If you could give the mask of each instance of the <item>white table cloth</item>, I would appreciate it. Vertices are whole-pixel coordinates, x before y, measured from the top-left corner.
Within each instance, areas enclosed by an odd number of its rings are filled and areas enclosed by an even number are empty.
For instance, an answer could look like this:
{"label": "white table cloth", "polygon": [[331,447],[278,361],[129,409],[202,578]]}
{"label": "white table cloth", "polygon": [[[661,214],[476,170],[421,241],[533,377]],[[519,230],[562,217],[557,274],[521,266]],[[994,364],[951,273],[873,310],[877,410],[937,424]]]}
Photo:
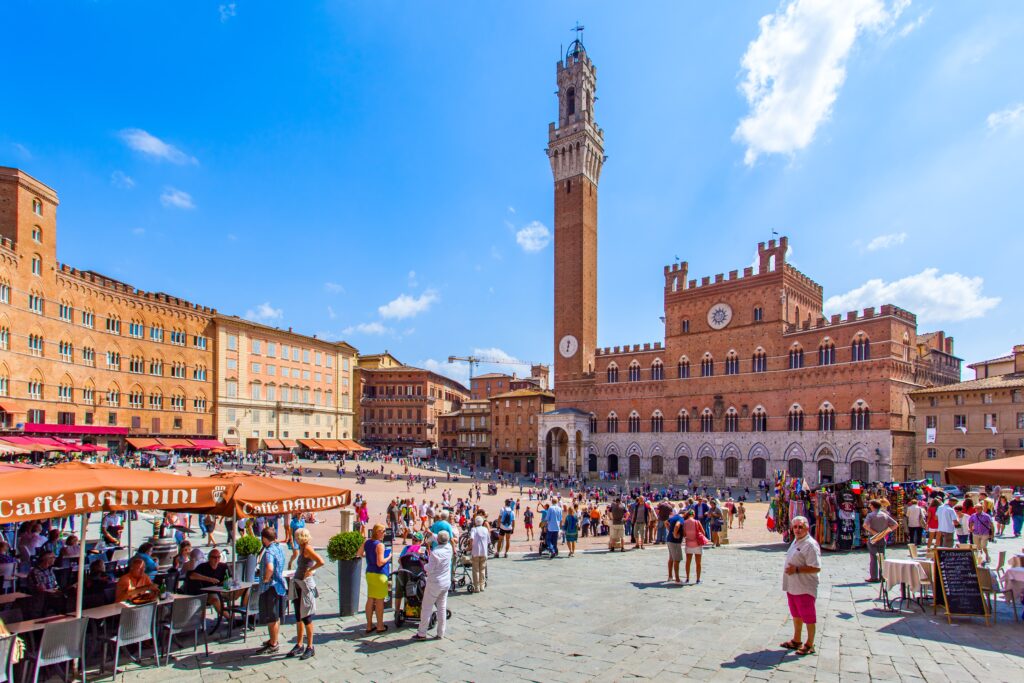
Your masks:
{"label": "white table cloth", "polygon": [[888,586],[894,586],[898,584],[904,584],[913,592],[920,590],[922,581],[928,578],[927,571],[921,562],[911,559],[885,559],[883,565],[883,576]]}
{"label": "white table cloth", "polygon": [[1016,600],[1019,602],[1024,594],[1024,567],[1015,567],[1004,570],[1003,581],[1005,587],[1013,592]]}

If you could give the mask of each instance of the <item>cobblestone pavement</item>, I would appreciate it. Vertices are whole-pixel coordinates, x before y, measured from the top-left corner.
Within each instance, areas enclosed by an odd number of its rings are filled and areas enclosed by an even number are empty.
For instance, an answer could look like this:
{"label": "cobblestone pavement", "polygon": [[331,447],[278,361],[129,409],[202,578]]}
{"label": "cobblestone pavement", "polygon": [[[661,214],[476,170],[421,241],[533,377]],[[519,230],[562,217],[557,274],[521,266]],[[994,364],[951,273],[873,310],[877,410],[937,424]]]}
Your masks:
{"label": "cobblestone pavement", "polygon": [[998,625],[987,627],[978,619],[947,620],[915,606],[900,613],[886,613],[876,600],[877,588],[863,583],[866,554],[825,555],[820,596],[818,654],[800,658],[776,646],[792,635],[780,579],[784,545],[729,546],[704,552],[706,577],[701,585],[672,586],[663,582],[667,555],[663,547],[613,554],[595,551],[549,560],[526,554],[490,561],[491,584],[483,594],[456,593],[448,601],[453,614],[445,640],[412,641],[409,627],[364,638],[362,617],[337,618],[335,575],[330,566],[321,571],[321,616],[316,619],[317,657],[304,662],[283,658],[295,635],[290,619],[283,629],[281,654],[270,657],[256,654],[266,630],[250,633],[247,641],[212,642],[210,658],[185,648],[170,668],[129,668],[125,681],[352,681],[445,680],[611,681],[638,678],[723,681],[975,681],[1021,681],[1024,668],[1024,623],[1015,623],[1008,606],[1001,607]]}

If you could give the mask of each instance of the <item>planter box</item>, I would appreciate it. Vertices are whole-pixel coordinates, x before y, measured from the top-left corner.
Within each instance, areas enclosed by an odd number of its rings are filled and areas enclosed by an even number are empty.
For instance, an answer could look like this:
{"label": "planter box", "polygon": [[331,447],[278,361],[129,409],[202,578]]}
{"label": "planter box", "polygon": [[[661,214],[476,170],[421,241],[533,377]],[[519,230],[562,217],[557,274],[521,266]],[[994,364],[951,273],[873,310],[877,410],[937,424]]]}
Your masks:
{"label": "planter box", "polygon": [[362,611],[360,604],[360,593],[363,571],[363,557],[352,560],[342,560],[337,562],[338,578],[339,611],[341,616],[352,616]]}

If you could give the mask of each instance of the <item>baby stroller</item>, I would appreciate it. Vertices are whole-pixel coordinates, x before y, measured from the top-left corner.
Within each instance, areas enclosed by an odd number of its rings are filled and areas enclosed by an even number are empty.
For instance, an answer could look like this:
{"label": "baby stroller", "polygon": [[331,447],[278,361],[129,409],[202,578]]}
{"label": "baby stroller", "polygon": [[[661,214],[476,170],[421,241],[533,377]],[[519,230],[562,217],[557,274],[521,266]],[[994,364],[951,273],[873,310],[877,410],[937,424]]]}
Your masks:
{"label": "baby stroller", "polygon": [[[417,554],[409,554],[399,558],[400,568],[393,572],[392,584],[395,592],[393,596],[396,605],[395,614],[395,626],[401,628],[408,619],[417,623],[421,615],[423,597],[425,592],[426,576],[424,569],[424,556]],[[436,614],[432,614],[430,621],[429,628],[433,628],[436,624]],[[397,608],[399,598],[404,599],[401,609]],[[451,618],[451,610],[446,610],[446,618]]]}

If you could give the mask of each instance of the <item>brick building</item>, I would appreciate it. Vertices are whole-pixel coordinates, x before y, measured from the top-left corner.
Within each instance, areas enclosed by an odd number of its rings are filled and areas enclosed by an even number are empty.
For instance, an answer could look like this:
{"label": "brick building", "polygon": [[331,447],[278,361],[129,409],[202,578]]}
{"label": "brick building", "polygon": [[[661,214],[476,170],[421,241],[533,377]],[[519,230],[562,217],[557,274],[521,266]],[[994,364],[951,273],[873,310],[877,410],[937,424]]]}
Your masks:
{"label": "brick building", "polygon": [[439,440],[439,453],[442,458],[471,464],[482,467],[487,467],[491,450],[491,404],[489,399],[470,399],[463,402],[459,408],[440,417],[441,430]]}
{"label": "brick building", "polygon": [[976,372],[976,379],[914,391],[909,394],[915,406],[916,420],[916,455],[909,473],[912,479],[929,477],[942,482],[942,473],[947,467],[1024,454],[1024,345],[1016,345],[1011,355],[970,365]]}
{"label": "brick building", "polygon": [[389,353],[378,356],[360,357],[359,362],[360,407],[359,412],[361,441],[367,446],[389,450],[407,452],[416,447],[438,448],[440,433],[439,418],[459,407],[469,396],[468,390],[456,381],[428,370],[400,364]]}
{"label": "brick building", "polygon": [[355,434],[353,399],[353,370],[358,350],[344,342],[332,342],[253,322],[233,316],[217,315],[215,319],[217,360],[217,433],[226,444],[243,446],[247,452],[294,447],[295,439],[352,439]]}
{"label": "brick building", "polygon": [[22,171],[0,167],[0,385],[0,427],[53,435],[121,448],[127,435],[210,438],[214,435],[212,319],[216,311],[167,294],[147,292],[90,270],[79,270],[57,261],[57,192]]}
{"label": "brick building", "polygon": [[491,468],[509,472],[531,474],[536,471],[537,437],[537,428],[538,416],[554,408],[556,395],[552,392],[530,387],[519,389],[490,397],[490,411],[492,422],[492,439]]}
{"label": "brick building", "polygon": [[853,478],[872,480],[891,478],[894,461],[910,462],[914,439],[908,390],[960,380],[960,362],[953,354],[953,341],[940,334],[918,336],[914,314],[892,305],[824,317],[822,287],[786,262],[787,237],[758,245],[758,265],[692,280],[686,261],[664,267],[664,341],[597,348],[597,190],[603,160],[603,133],[592,116],[597,72],[582,44],[576,40],[556,66],[560,118],[549,126],[548,154],[554,178],[554,316],[556,409],[541,416],[536,434],[538,471],[597,476],[600,472],[658,481],[677,480],[736,486],[749,485],[781,469],[815,482]]}

